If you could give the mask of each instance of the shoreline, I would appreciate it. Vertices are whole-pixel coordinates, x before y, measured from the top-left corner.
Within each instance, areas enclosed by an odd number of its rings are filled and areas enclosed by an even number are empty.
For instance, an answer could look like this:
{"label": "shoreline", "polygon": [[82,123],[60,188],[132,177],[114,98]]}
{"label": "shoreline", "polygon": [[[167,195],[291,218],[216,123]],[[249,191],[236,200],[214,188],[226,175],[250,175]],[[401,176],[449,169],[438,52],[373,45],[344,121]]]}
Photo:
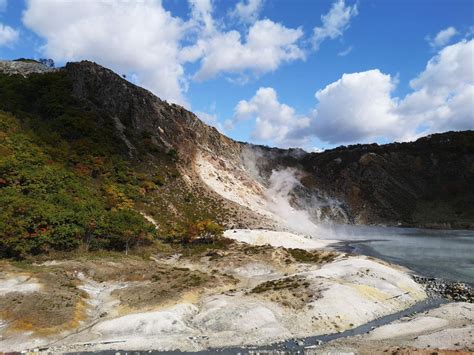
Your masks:
{"label": "shoreline", "polygon": [[[440,268],[436,269],[437,268],[428,267],[421,263],[399,257],[391,256],[375,249],[371,244],[377,242],[380,249],[381,243],[386,243],[390,247],[390,243],[396,242],[396,238],[390,239],[377,238],[375,235],[373,238],[339,240],[339,241],[328,246],[332,250],[343,253],[347,253],[353,255],[363,255],[379,259],[392,264],[401,266],[411,271],[411,274],[422,276],[427,278],[436,279],[441,282],[452,283],[463,283],[472,287],[474,287],[474,277],[470,274],[461,274],[457,277],[453,274],[453,270]],[[400,238],[405,238],[405,236],[400,236]]]}

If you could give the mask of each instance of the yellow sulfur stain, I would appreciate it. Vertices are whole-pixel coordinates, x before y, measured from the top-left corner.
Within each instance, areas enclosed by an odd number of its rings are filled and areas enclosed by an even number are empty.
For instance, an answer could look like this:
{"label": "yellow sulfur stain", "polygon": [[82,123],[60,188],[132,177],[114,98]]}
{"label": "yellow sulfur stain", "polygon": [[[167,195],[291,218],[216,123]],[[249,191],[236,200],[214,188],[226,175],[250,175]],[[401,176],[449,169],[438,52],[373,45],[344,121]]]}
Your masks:
{"label": "yellow sulfur stain", "polygon": [[351,287],[355,288],[358,292],[366,298],[373,299],[380,301],[387,301],[387,299],[391,296],[386,293],[381,291],[376,288],[370,286],[364,285],[351,285]]}
{"label": "yellow sulfur stain", "polygon": [[87,307],[84,300],[80,299],[76,304],[71,318],[69,321],[57,326],[51,327],[42,327],[40,328],[34,324],[30,321],[18,319],[12,322],[8,330],[10,331],[17,332],[31,331],[37,335],[45,336],[53,334],[56,334],[79,327],[80,323],[87,318],[87,312],[86,314]]}
{"label": "yellow sulfur stain", "polygon": [[427,298],[427,296],[425,292],[421,290],[417,290],[412,287],[406,283],[402,282],[398,283],[397,282],[397,287],[404,291],[404,292],[408,292],[413,299],[418,300],[422,300],[426,298]]}

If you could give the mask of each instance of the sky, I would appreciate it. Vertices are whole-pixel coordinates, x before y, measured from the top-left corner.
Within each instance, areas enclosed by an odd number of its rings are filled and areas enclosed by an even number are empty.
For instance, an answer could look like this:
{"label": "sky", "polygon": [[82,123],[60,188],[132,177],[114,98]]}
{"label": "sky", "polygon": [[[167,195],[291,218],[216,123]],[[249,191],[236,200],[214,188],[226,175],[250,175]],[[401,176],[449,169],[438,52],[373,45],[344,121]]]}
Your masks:
{"label": "sky", "polygon": [[234,139],[279,147],[300,147],[309,151],[318,151],[342,145],[377,142],[410,141],[428,134],[453,130],[474,129],[474,0],[150,0],[134,1],[108,0],[0,0],[0,59],[52,58],[59,67],[70,61],[91,60],[127,76],[127,80],[144,87],[163,99],[180,104],[196,113],[201,119]]}

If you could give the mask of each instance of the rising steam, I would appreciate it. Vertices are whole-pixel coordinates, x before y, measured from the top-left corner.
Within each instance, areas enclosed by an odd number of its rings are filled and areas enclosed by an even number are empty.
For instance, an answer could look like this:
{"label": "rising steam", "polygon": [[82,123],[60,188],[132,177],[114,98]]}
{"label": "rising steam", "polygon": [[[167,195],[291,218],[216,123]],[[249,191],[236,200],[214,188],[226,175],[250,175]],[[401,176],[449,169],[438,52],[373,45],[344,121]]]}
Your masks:
{"label": "rising steam", "polygon": [[265,197],[267,202],[267,209],[282,219],[288,228],[296,232],[316,236],[320,235],[321,230],[316,224],[312,222],[309,213],[305,210],[296,210],[290,203],[291,197],[291,193],[296,187],[301,185],[299,178],[297,176],[297,171],[293,169],[287,168],[283,170],[273,170],[269,179],[269,187],[265,193]]}

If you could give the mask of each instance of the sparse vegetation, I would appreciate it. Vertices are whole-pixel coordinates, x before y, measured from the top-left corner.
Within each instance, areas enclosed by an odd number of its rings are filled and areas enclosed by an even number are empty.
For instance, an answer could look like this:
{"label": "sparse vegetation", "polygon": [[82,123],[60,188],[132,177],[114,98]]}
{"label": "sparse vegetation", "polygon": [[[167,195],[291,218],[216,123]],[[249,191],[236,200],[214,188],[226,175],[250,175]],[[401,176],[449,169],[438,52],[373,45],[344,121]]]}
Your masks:
{"label": "sparse vegetation", "polygon": [[288,277],[280,279],[264,282],[260,284],[251,290],[251,293],[263,293],[267,291],[278,291],[284,289],[295,289],[299,287],[304,284],[304,279],[296,276],[291,276],[293,277]]}
{"label": "sparse vegetation", "polygon": [[301,249],[287,249],[287,251],[296,262],[305,263],[326,263],[332,261],[336,256],[337,258],[337,253],[329,251],[325,251],[319,250],[309,251]]}
{"label": "sparse vegetation", "polygon": [[251,293],[279,303],[288,308],[300,309],[308,304],[312,300],[320,296],[319,290],[316,292],[310,289],[310,282],[301,276],[290,276],[288,277],[264,282],[253,288],[250,292]]}

